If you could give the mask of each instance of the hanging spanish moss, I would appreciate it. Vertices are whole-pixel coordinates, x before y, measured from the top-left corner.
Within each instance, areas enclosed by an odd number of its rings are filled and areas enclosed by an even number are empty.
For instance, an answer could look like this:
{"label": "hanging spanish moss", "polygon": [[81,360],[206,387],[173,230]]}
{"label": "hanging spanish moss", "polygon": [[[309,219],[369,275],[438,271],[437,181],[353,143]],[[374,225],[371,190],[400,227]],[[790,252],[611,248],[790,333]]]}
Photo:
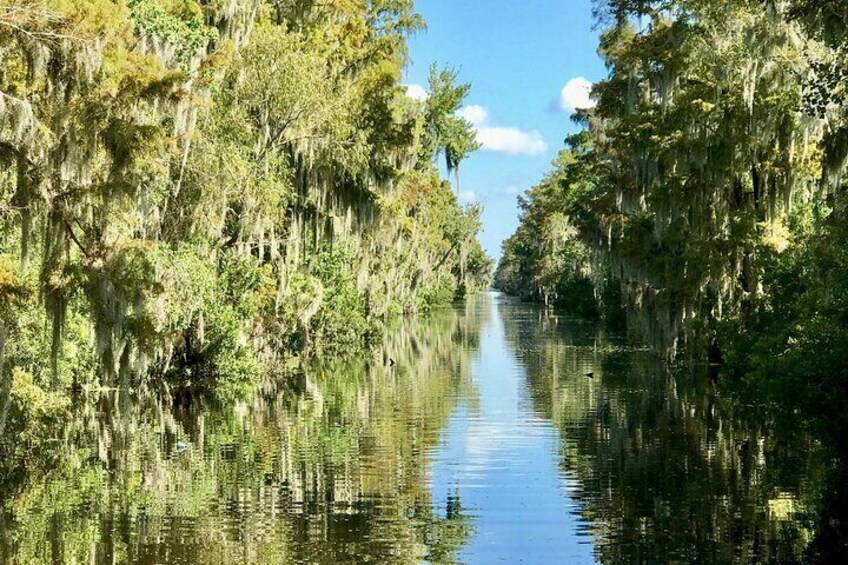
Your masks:
{"label": "hanging spanish moss", "polygon": [[[476,239],[480,211],[462,209],[434,165],[442,151],[457,163],[474,147],[470,125],[454,118],[455,107],[429,108],[405,96],[399,82],[406,55],[406,36],[423,26],[409,1],[313,6],[291,13],[258,0],[235,0],[217,4],[132,0],[124,4],[44,0],[0,12],[0,161],[12,171],[0,182],[0,210],[13,231],[0,231],[0,256],[19,265],[21,284],[33,286],[26,303],[9,310],[25,323],[7,339],[43,341],[51,359],[46,371],[18,354],[7,362],[33,374],[43,386],[91,383],[118,385],[160,378],[204,386],[221,378],[237,387],[252,381],[276,362],[299,352],[358,348],[384,317],[425,309],[486,284],[489,264]],[[469,86],[455,86],[456,74],[446,71],[430,84],[436,99],[445,92],[453,106],[462,103]],[[44,315],[41,335],[33,335],[30,311]]]}
{"label": "hanging spanish moss", "polygon": [[[743,339],[736,333],[783,308],[784,269],[797,268],[799,280],[815,271],[802,263],[810,245],[843,216],[842,185],[848,158],[844,99],[845,75],[838,60],[844,41],[820,34],[821,28],[806,18],[808,6],[803,2],[713,4],[699,1],[625,3],[611,0],[597,4],[600,17],[615,24],[601,35],[601,50],[610,73],[593,88],[596,106],[576,113],[586,131],[571,138],[550,179],[524,196],[521,228],[506,244],[497,279],[504,290],[528,289],[541,302],[569,291],[565,304],[585,301],[574,285],[590,279],[600,311],[622,304],[630,328],[672,361],[686,354],[715,360],[731,356]],[[801,342],[798,325],[778,339],[789,353]],[[567,221],[554,224],[554,218],[564,214]],[[610,284],[618,287],[618,293],[609,294]]]}

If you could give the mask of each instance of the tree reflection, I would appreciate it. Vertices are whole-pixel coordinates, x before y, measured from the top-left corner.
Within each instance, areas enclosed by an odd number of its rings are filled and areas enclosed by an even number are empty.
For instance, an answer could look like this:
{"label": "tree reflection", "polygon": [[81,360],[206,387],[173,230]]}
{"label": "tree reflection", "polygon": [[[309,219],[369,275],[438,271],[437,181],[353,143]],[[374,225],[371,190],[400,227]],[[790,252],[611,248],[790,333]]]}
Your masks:
{"label": "tree reflection", "polygon": [[587,535],[591,536],[601,563],[677,562],[758,563],[828,562],[845,550],[837,533],[834,540],[821,537],[822,524],[834,521],[821,519],[822,501],[844,490],[829,451],[797,418],[774,407],[756,407],[714,387],[704,366],[668,374],[650,353],[630,348],[589,323],[540,314],[539,324],[518,326],[509,322],[511,310],[520,311],[526,307],[507,302],[502,308],[509,343],[516,349],[526,368],[536,410],[552,420],[562,433],[562,472],[569,477]]}
{"label": "tree reflection", "polygon": [[338,563],[342,562],[451,563],[474,529],[457,493],[444,500],[433,500],[426,484],[427,455],[436,445],[458,399],[473,393],[468,371],[483,321],[476,309],[466,316],[448,309],[419,322],[404,321],[386,333],[384,349],[355,362],[317,362],[294,374],[269,381],[250,398],[232,402],[125,391],[108,391],[80,399],[55,443],[54,464],[45,469],[33,464],[24,481],[0,486],[6,494],[0,513],[0,562]]}

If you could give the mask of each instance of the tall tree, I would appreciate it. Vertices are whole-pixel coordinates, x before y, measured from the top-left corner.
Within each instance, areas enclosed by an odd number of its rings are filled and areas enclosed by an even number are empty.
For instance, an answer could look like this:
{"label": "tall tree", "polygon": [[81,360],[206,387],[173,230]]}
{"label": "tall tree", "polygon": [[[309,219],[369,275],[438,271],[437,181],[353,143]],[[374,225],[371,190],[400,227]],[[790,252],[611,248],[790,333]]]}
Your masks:
{"label": "tall tree", "polygon": [[472,152],[479,149],[480,145],[476,139],[476,132],[472,124],[466,119],[458,115],[470,91],[470,83],[457,84],[458,71],[447,68],[440,70],[434,63],[430,69],[428,84],[429,94],[425,102],[425,139],[422,145],[422,155],[425,160],[433,161],[443,154],[448,175],[455,174],[457,187],[459,190],[459,170],[461,162]]}

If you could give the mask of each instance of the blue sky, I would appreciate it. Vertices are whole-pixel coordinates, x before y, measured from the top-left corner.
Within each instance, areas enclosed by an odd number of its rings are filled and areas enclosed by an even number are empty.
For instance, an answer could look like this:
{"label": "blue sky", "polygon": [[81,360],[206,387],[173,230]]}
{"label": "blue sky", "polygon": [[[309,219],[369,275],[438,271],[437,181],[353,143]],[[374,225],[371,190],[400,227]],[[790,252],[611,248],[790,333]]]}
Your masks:
{"label": "blue sky", "polygon": [[[484,205],[482,242],[489,254],[498,258],[502,242],[518,225],[516,196],[540,180],[563,145],[564,136],[575,129],[564,106],[586,100],[585,86],[606,76],[604,64],[597,54],[598,39],[591,16],[591,0],[417,0],[416,5],[427,21],[429,29],[410,39],[410,61],[404,81],[414,91],[425,85],[429,67],[432,62],[457,68],[462,81],[473,83],[465,115],[478,125],[478,138],[485,146],[461,165],[461,200],[476,199]],[[572,82],[564,97],[561,90],[573,79],[586,79]]]}

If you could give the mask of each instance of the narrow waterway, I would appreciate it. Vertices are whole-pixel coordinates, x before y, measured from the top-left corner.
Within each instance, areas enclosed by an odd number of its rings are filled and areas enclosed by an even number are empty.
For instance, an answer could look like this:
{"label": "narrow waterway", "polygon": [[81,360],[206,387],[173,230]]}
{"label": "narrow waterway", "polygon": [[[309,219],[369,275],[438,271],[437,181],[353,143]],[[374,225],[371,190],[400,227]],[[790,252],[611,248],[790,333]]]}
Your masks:
{"label": "narrow waterway", "polygon": [[797,562],[819,541],[823,493],[834,481],[824,448],[789,416],[745,404],[720,393],[700,369],[670,375],[650,353],[604,331],[600,325],[555,315],[491,292],[422,320],[408,320],[387,331],[383,349],[357,361],[322,361],[295,375],[271,379],[251,399],[173,399],[153,392],[111,391],[77,401],[49,460],[31,464],[28,476],[3,473],[0,507],[0,563],[589,563],[692,562],[715,563]]}
{"label": "narrow waterway", "polygon": [[580,527],[580,518],[573,510],[574,476],[560,466],[560,432],[534,399],[522,357],[534,354],[533,347],[524,347],[522,336],[543,321],[538,310],[517,305],[496,295],[478,301],[467,315],[481,318],[480,345],[470,369],[474,394],[460,398],[440,448],[434,452],[431,463],[432,490],[434,494],[457,493],[474,518],[476,533],[460,552],[460,561],[467,562],[584,563],[593,561],[591,541]]}

